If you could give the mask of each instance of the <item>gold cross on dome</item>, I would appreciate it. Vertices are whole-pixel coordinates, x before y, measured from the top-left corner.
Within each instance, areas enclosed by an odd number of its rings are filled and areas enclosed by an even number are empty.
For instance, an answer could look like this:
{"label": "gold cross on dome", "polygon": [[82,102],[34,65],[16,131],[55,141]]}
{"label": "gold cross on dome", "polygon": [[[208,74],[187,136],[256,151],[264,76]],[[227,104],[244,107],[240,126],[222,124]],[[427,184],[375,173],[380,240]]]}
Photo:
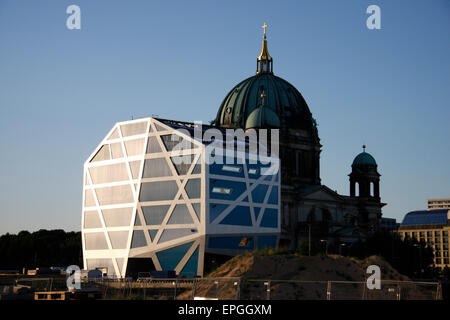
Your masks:
{"label": "gold cross on dome", "polygon": [[264,91],[265,90],[263,90],[260,96],[262,101],[261,102],[261,106],[264,106],[265,104],[265,99],[266,95]]}
{"label": "gold cross on dome", "polygon": [[264,40],[266,37],[266,29],[268,26],[265,21],[264,24],[262,27],[264,30]]}

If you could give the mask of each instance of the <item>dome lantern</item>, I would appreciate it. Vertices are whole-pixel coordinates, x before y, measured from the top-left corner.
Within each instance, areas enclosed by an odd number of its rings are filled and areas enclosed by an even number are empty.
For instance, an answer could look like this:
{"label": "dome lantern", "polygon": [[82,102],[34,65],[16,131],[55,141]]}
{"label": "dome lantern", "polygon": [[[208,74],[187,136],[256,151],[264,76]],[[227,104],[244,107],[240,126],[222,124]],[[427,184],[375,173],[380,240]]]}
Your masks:
{"label": "dome lantern", "polygon": [[273,73],[273,60],[268,51],[267,41],[266,36],[266,31],[267,25],[265,22],[262,27],[264,30],[264,37],[262,45],[262,50],[260,54],[257,59],[257,69],[256,74],[267,73]]}

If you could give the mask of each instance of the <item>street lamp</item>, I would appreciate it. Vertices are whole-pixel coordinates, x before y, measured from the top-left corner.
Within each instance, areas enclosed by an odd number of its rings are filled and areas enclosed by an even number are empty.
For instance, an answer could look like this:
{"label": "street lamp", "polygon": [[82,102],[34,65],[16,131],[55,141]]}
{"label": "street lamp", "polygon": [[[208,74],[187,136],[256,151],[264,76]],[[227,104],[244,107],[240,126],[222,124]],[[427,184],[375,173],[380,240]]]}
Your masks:
{"label": "street lamp", "polygon": [[308,223],[308,256],[311,256],[311,223]]}
{"label": "street lamp", "polygon": [[416,243],[412,245],[417,248],[418,248],[419,252],[419,266],[421,274],[425,271],[422,268],[422,256],[421,252],[422,246],[419,244]]}
{"label": "street lamp", "polygon": [[216,286],[216,297],[219,298],[219,281],[217,280],[215,280],[214,283]]}
{"label": "street lamp", "polygon": [[239,283],[240,282],[236,281],[232,284],[236,287],[236,300],[239,300],[240,298],[240,290]]}
{"label": "street lamp", "polygon": [[328,240],[324,239],[321,239],[320,242],[325,243],[326,251],[326,255],[328,255],[327,248],[328,250]]}
{"label": "street lamp", "polygon": [[174,300],[176,300],[177,290],[177,281],[173,281],[172,284],[174,287]]}
{"label": "street lamp", "polygon": [[340,243],[339,247],[340,255],[342,255],[342,248],[346,246],[346,243]]}
{"label": "street lamp", "polygon": [[266,299],[269,300],[270,300],[270,294],[271,290],[270,285],[271,285],[270,281],[266,281],[268,282],[264,282],[264,284],[266,287]]}

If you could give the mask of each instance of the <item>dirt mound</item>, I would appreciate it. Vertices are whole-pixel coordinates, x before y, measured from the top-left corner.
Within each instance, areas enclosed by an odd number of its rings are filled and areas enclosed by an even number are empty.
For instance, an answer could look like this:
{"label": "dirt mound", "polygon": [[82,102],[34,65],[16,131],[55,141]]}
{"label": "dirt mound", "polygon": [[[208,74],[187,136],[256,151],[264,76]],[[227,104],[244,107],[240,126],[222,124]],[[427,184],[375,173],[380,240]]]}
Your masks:
{"label": "dirt mound", "polygon": [[251,253],[234,257],[206,277],[242,277],[245,279],[265,279],[288,280],[315,281],[365,281],[367,276],[366,270],[369,265],[376,265],[380,266],[382,280],[397,280],[404,281],[410,279],[402,275],[392,268],[389,263],[382,258],[377,256],[372,256],[363,260],[336,255],[320,256],[277,255],[263,256]]}
{"label": "dirt mound", "polygon": [[[410,281],[410,279],[396,271],[389,263],[379,256],[372,256],[363,260],[336,255],[320,256],[302,256],[293,254],[275,255],[260,255],[252,252],[232,258],[207,276],[199,280],[194,288],[195,292],[189,291],[180,295],[179,299],[190,299],[193,295],[205,297],[217,297],[223,299],[264,299],[268,298],[273,299],[327,299],[327,292],[337,299],[377,298],[366,295],[381,294],[381,290],[372,290],[368,292],[365,282],[368,276],[366,272],[368,265],[377,265],[381,268],[381,280],[402,281]],[[385,286],[381,299],[394,299],[399,291],[395,285]],[[409,295],[412,291],[420,299],[420,292],[412,285],[408,290]],[[269,285],[271,290],[266,290]],[[333,281],[330,285],[329,281]]]}

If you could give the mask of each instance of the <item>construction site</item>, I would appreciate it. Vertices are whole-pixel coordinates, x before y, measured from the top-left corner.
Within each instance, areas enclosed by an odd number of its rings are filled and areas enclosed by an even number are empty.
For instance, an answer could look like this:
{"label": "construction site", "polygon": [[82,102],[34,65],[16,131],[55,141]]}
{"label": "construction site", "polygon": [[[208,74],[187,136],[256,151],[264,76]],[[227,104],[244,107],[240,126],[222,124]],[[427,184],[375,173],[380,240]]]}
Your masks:
{"label": "construction site", "polygon": [[[87,299],[106,300],[440,300],[445,299],[445,290],[441,282],[415,281],[397,272],[387,261],[375,255],[363,260],[335,255],[307,256],[292,254],[268,254],[247,253],[231,259],[204,277],[187,278],[183,277],[161,278],[154,277],[149,273],[140,273],[137,278],[91,277],[81,276],[81,290],[67,290],[67,276],[63,274],[55,275],[35,275],[5,274],[0,277],[0,296],[2,300],[83,300]],[[368,275],[365,271],[369,265],[378,265],[381,271],[381,289],[369,289],[367,285]]]}

